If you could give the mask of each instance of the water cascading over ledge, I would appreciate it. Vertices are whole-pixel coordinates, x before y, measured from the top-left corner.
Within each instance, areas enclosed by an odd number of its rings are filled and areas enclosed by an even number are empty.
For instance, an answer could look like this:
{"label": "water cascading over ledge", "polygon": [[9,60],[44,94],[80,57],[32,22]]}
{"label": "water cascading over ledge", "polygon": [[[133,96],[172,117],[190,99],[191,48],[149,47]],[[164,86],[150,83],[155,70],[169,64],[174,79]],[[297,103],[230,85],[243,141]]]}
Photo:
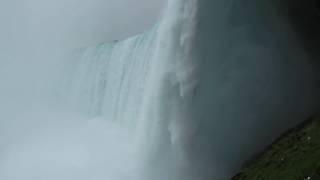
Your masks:
{"label": "water cascading over ledge", "polygon": [[108,43],[86,49],[81,53],[81,57],[76,60],[71,83],[71,103],[90,117],[99,117],[107,121],[120,122],[133,131],[137,141],[138,151],[143,155],[145,164],[152,173],[148,175],[154,179],[226,179],[231,176],[247,158],[267,145],[282,132],[307,117],[315,111],[318,97],[314,70],[307,60],[307,56],[298,42],[297,36],[276,2],[267,1],[231,0],[169,0],[167,8],[161,21],[156,27],[144,34],[115,43]]}

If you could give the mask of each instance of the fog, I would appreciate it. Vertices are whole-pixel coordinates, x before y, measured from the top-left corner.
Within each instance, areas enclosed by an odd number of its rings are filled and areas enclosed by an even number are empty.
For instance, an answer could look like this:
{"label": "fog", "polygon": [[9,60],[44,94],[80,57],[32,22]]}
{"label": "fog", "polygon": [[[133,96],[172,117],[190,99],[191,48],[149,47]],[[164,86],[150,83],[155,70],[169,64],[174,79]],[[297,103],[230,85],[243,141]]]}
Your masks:
{"label": "fog", "polygon": [[106,42],[118,39],[123,39],[142,32],[152,27],[157,21],[161,12],[164,0],[40,0],[5,0],[0,2],[0,20],[1,24],[0,33],[0,160],[0,179],[5,180],[46,180],[94,179],[98,180],[107,178],[111,180],[126,179],[134,179],[138,171],[134,170],[137,166],[132,165],[136,156],[132,144],[133,140],[129,135],[127,130],[115,123],[108,123],[98,118],[90,119],[64,104],[62,92],[64,77],[63,71],[69,59],[64,57],[76,48],[91,46],[101,42]]}
{"label": "fog", "polygon": [[125,129],[115,124],[111,124],[97,119],[88,121],[75,116],[59,113],[37,108],[37,112],[28,110],[23,117],[15,117],[29,122],[20,124],[21,127],[11,127],[10,132],[1,138],[2,145],[0,166],[1,178],[8,180],[15,179],[38,180],[46,179],[50,180],[54,180],[58,179],[62,180],[77,179],[81,180],[94,179],[134,179],[135,173],[137,172],[133,163],[136,157],[132,151],[131,139]]}
{"label": "fog", "polygon": [[[319,89],[314,57],[319,57],[307,29],[299,27],[303,19],[295,19],[296,6],[287,9],[288,1],[267,1],[183,0],[170,0],[162,17],[158,23],[164,1],[135,1],[131,0],[97,1],[42,1],[38,0],[22,1],[1,2],[0,57],[0,179],[7,180],[77,179],[140,180],[146,175],[150,179],[182,180],[191,179],[209,180],[216,178],[227,179],[237,171],[245,161],[264,148],[282,133],[318,111]],[[146,32],[122,41],[117,41],[136,34],[146,30]]]}
{"label": "fog", "polygon": [[47,43],[58,42],[75,46],[86,46],[95,44],[98,42],[104,42],[127,37],[135,34],[140,33],[153,26],[158,18],[165,1],[161,0],[95,0],[91,1],[85,0],[59,0],[55,1],[49,0],[13,0],[11,1],[1,1],[1,37],[6,37],[6,42],[11,43],[18,41],[24,41],[25,45],[35,41],[41,39]]}

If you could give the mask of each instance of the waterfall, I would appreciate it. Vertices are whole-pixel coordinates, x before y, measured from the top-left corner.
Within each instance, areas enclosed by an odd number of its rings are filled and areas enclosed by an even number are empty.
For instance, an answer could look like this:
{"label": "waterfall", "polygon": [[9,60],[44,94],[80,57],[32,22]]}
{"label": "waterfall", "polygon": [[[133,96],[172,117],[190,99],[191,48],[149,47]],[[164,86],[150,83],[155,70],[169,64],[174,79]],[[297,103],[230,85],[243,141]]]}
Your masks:
{"label": "waterfall", "polygon": [[[241,167],[242,163],[267,145],[282,132],[303,120],[315,111],[318,99],[315,73],[303,48],[299,45],[296,34],[276,2],[240,0],[169,0],[161,20],[151,29],[139,35],[123,40],[99,44],[95,46],[76,50],[70,59],[64,61],[54,93],[55,105],[59,106],[54,112],[46,113],[53,105],[46,105],[42,113],[30,117],[37,119],[49,118],[41,135],[35,133],[20,144],[11,146],[14,151],[8,151],[5,160],[4,171],[0,178],[6,180],[18,179],[25,176],[27,180],[37,177],[56,180],[73,179],[97,179],[122,180],[126,179],[207,180],[226,180]],[[50,165],[50,173],[42,163],[54,162],[59,165]],[[33,162],[33,166],[28,169],[28,161]],[[70,166],[76,173],[69,171]],[[65,146],[65,150],[58,149]],[[46,129],[59,129],[54,131]]]}
{"label": "waterfall", "polygon": [[78,103],[95,116],[100,115],[106,120],[123,122],[134,129],[140,149],[149,167],[154,174],[177,174],[165,179],[196,178],[228,177],[239,168],[242,162],[270,142],[278,134],[302,120],[314,111],[316,94],[314,73],[305,53],[298,43],[295,33],[275,2],[271,4],[266,1],[252,2],[246,1],[170,0],[162,19],[155,28],[145,33],[124,41],[103,44],[92,48],[85,49],[78,63],[75,83],[78,99],[84,102]]}
{"label": "waterfall", "polygon": [[154,43],[155,29],[149,32],[117,43],[111,43],[101,44],[97,46],[86,49],[80,50],[80,58],[76,60],[73,72],[72,79],[68,82],[71,87],[70,96],[70,102],[86,115],[90,117],[101,116],[111,121],[128,121],[135,122],[139,113],[141,105],[141,100],[145,90],[144,82],[145,84],[149,72]]}
{"label": "waterfall", "polygon": [[306,117],[314,110],[316,93],[315,80],[312,68],[306,59],[303,49],[298,45],[296,36],[289,23],[277,8],[277,3],[271,4],[264,2],[247,2],[198,0],[170,0],[161,21],[150,31],[123,41],[103,44],[82,50],[75,67],[72,96],[83,111],[92,117],[100,117],[105,120],[120,123],[132,130],[137,146],[151,177],[171,179],[195,179],[226,178],[241,166],[242,162],[270,142],[278,134]]}
{"label": "waterfall", "polygon": [[[181,1],[169,1],[165,14],[161,22],[152,29],[143,34],[121,41],[106,43],[77,51],[76,58],[71,62],[72,76],[66,83],[69,87],[69,93],[66,99],[80,112],[91,118],[96,118],[121,124],[134,133],[137,149],[148,166],[152,168],[147,171],[160,171],[168,175],[167,179],[173,175],[165,171],[171,169],[171,173],[177,170],[173,166],[182,166],[186,159],[182,144],[186,137],[180,137],[178,122],[191,120],[187,112],[190,105],[190,98],[194,95],[197,84],[197,66],[192,57],[191,51],[197,12],[196,1],[185,2]],[[170,161],[170,168],[166,167]],[[191,132],[193,127],[188,127]]]}

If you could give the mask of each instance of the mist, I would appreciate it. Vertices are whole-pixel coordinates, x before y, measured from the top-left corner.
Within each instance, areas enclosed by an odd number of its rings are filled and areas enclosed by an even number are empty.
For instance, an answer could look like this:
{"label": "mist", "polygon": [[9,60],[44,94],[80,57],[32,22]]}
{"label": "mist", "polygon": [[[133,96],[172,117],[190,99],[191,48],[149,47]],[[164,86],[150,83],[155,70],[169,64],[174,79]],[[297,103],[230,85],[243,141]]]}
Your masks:
{"label": "mist", "polygon": [[51,1],[35,0],[23,1],[13,0],[9,2],[1,2],[0,59],[0,179],[7,180],[75,179],[142,180],[156,179],[177,180],[226,180],[241,167],[244,162],[269,144],[277,136],[315,113],[319,108],[319,79],[314,59],[319,56],[307,28],[300,28],[303,20],[295,19],[294,12],[300,10],[297,5],[287,8],[288,1],[262,1],[190,0],[171,0],[167,2],[159,0],[99,0],[89,1],[81,0]]}
{"label": "mist", "polygon": [[56,179],[64,180],[77,179],[81,180],[96,179],[110,179],[114,180],[127,179],[136,179],[138,175],[137,164],[133,164],[138,156],[133,145],[134,140],[128,129],[116,123],[105,121],[98,117],[86,117],[83,112],[76,110],[66,103],[66,94],[63,90],[68,77],[65,71],[75,49],[94,45],[99,43],[122,39],[135,35],[151,28],[159,18],[164,1],[158,0],[106,0],[87,1],[83,0],[60,0],[56,1],[46,0],[11,0],[0,2],[0,20],[1,24],[0,35],[0,144],[0,179],[7,180],[21,179],[30,180]]}
{"label": "mist", "polygon": [[43,1],[39,0],[15,0],[11,1],[1,1],[1,37],[6,37],[6,43],[14,43],[17,41],[23,42],[28,44],[32,43],[36,43],[40,40],[47,44],[60,43],[59,45],[80,46],[87,46],[96,44],[99,42],[104,42],[122,39],[143,32],[154,25],[159,16],[165,2],[161,0],[136,0],[132,1],[124,0],[96,0],[92,1],[80,0],[68,0],[64,1],[60,0],[56,1],[47,0]]}

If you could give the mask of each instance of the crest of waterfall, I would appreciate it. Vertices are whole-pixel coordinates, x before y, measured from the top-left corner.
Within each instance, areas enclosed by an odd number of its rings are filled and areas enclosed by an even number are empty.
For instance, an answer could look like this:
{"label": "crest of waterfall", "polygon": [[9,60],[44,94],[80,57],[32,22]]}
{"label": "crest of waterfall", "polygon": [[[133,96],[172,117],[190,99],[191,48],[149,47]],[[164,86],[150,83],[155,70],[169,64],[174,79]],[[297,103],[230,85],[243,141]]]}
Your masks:
{"label": "crest of waterfall", "polygon": [[37,41],[31,42],[20,40],[21,34],[8,44],[10,50],[1,55],[0,80],[0,141],[0,180],[7,180],[141,180],[227,180],[241,167],[242,163],[261,150],[284,131],[305,119],[316,111],[319,106],[319,86],[314,67],[308,62],[309,57],[300,43],[286,12],[284,5],[288,0],[168,0],[162,19],[151,29],[141,34],[124,40],[105,43],[75,51],[70,58],[61,58],[59,45],[47,43],[48,47]]}
{"label": "crest of waterfall", "polygon": [[[192,55],[192,43],[196,24],[197,6],[197,1],[176,0],[168,2],[167,8],[160,23],[148,32],[122,41],[101,44],[97,46],[79,50],[70,65],[71,77],[66,84],[69,90],[68,101],[75,109],[90,118],[97,118],[122,124],[135,132],[139,154],[144,154],[144,161],[149,162],[157,169],[164,171],[171,169],[171,173],[177,170],[174,166],[186,164],[186,159],[183,147],[188,135],[179,131],[186,128],[178,126],[191,119],[188,112],[190,101],[194,95],[197,85],[197,64]],[[170,168],[164,166],[169,165],[170,157],[172,159]],[[187,128],[192,133],[192,126]],[[173,174],[168,173],[168,178]]]}
{"label": "crest of waterfall", "polygon": [[73,61],[74,65],[72,80],[68,82],[71,89],[70,93],[71,97],[70,102],[81,112],[92,118],[97,117],[102,117],[107,120],[118,122],[135,122],[139,113],[141,105],[141,100],[145,91],[145,83],[149,72],[152,54],[154,50],[154,37],[156,33],[156,28],[147,33],[123,41],[103,44],[78,51],[76,55],[79,58]]}
{"label": "crest of waterfall", "polygon": [[212,179],[213,177],[226,179],[239,168],[243,161],[268,144],[277,135],[305,118],[314,111],[317,97],[313,68],[308,63],[302,47],[298,46],[295,33],[290,29],[290,25],[276,6],[265,1],[250,1],[216,0],[169,0],[163,17],[157,26],[143,34],[121,41],[102,44],[79,51],[76,58],[72,63],[72,77],[68,83],[70,96],[69,102],[80,112],[91,118],[96,118],[121,124],[132,130],[138,151],[142,155],[146,171],[152,172],[149,176],[161,179]]}

